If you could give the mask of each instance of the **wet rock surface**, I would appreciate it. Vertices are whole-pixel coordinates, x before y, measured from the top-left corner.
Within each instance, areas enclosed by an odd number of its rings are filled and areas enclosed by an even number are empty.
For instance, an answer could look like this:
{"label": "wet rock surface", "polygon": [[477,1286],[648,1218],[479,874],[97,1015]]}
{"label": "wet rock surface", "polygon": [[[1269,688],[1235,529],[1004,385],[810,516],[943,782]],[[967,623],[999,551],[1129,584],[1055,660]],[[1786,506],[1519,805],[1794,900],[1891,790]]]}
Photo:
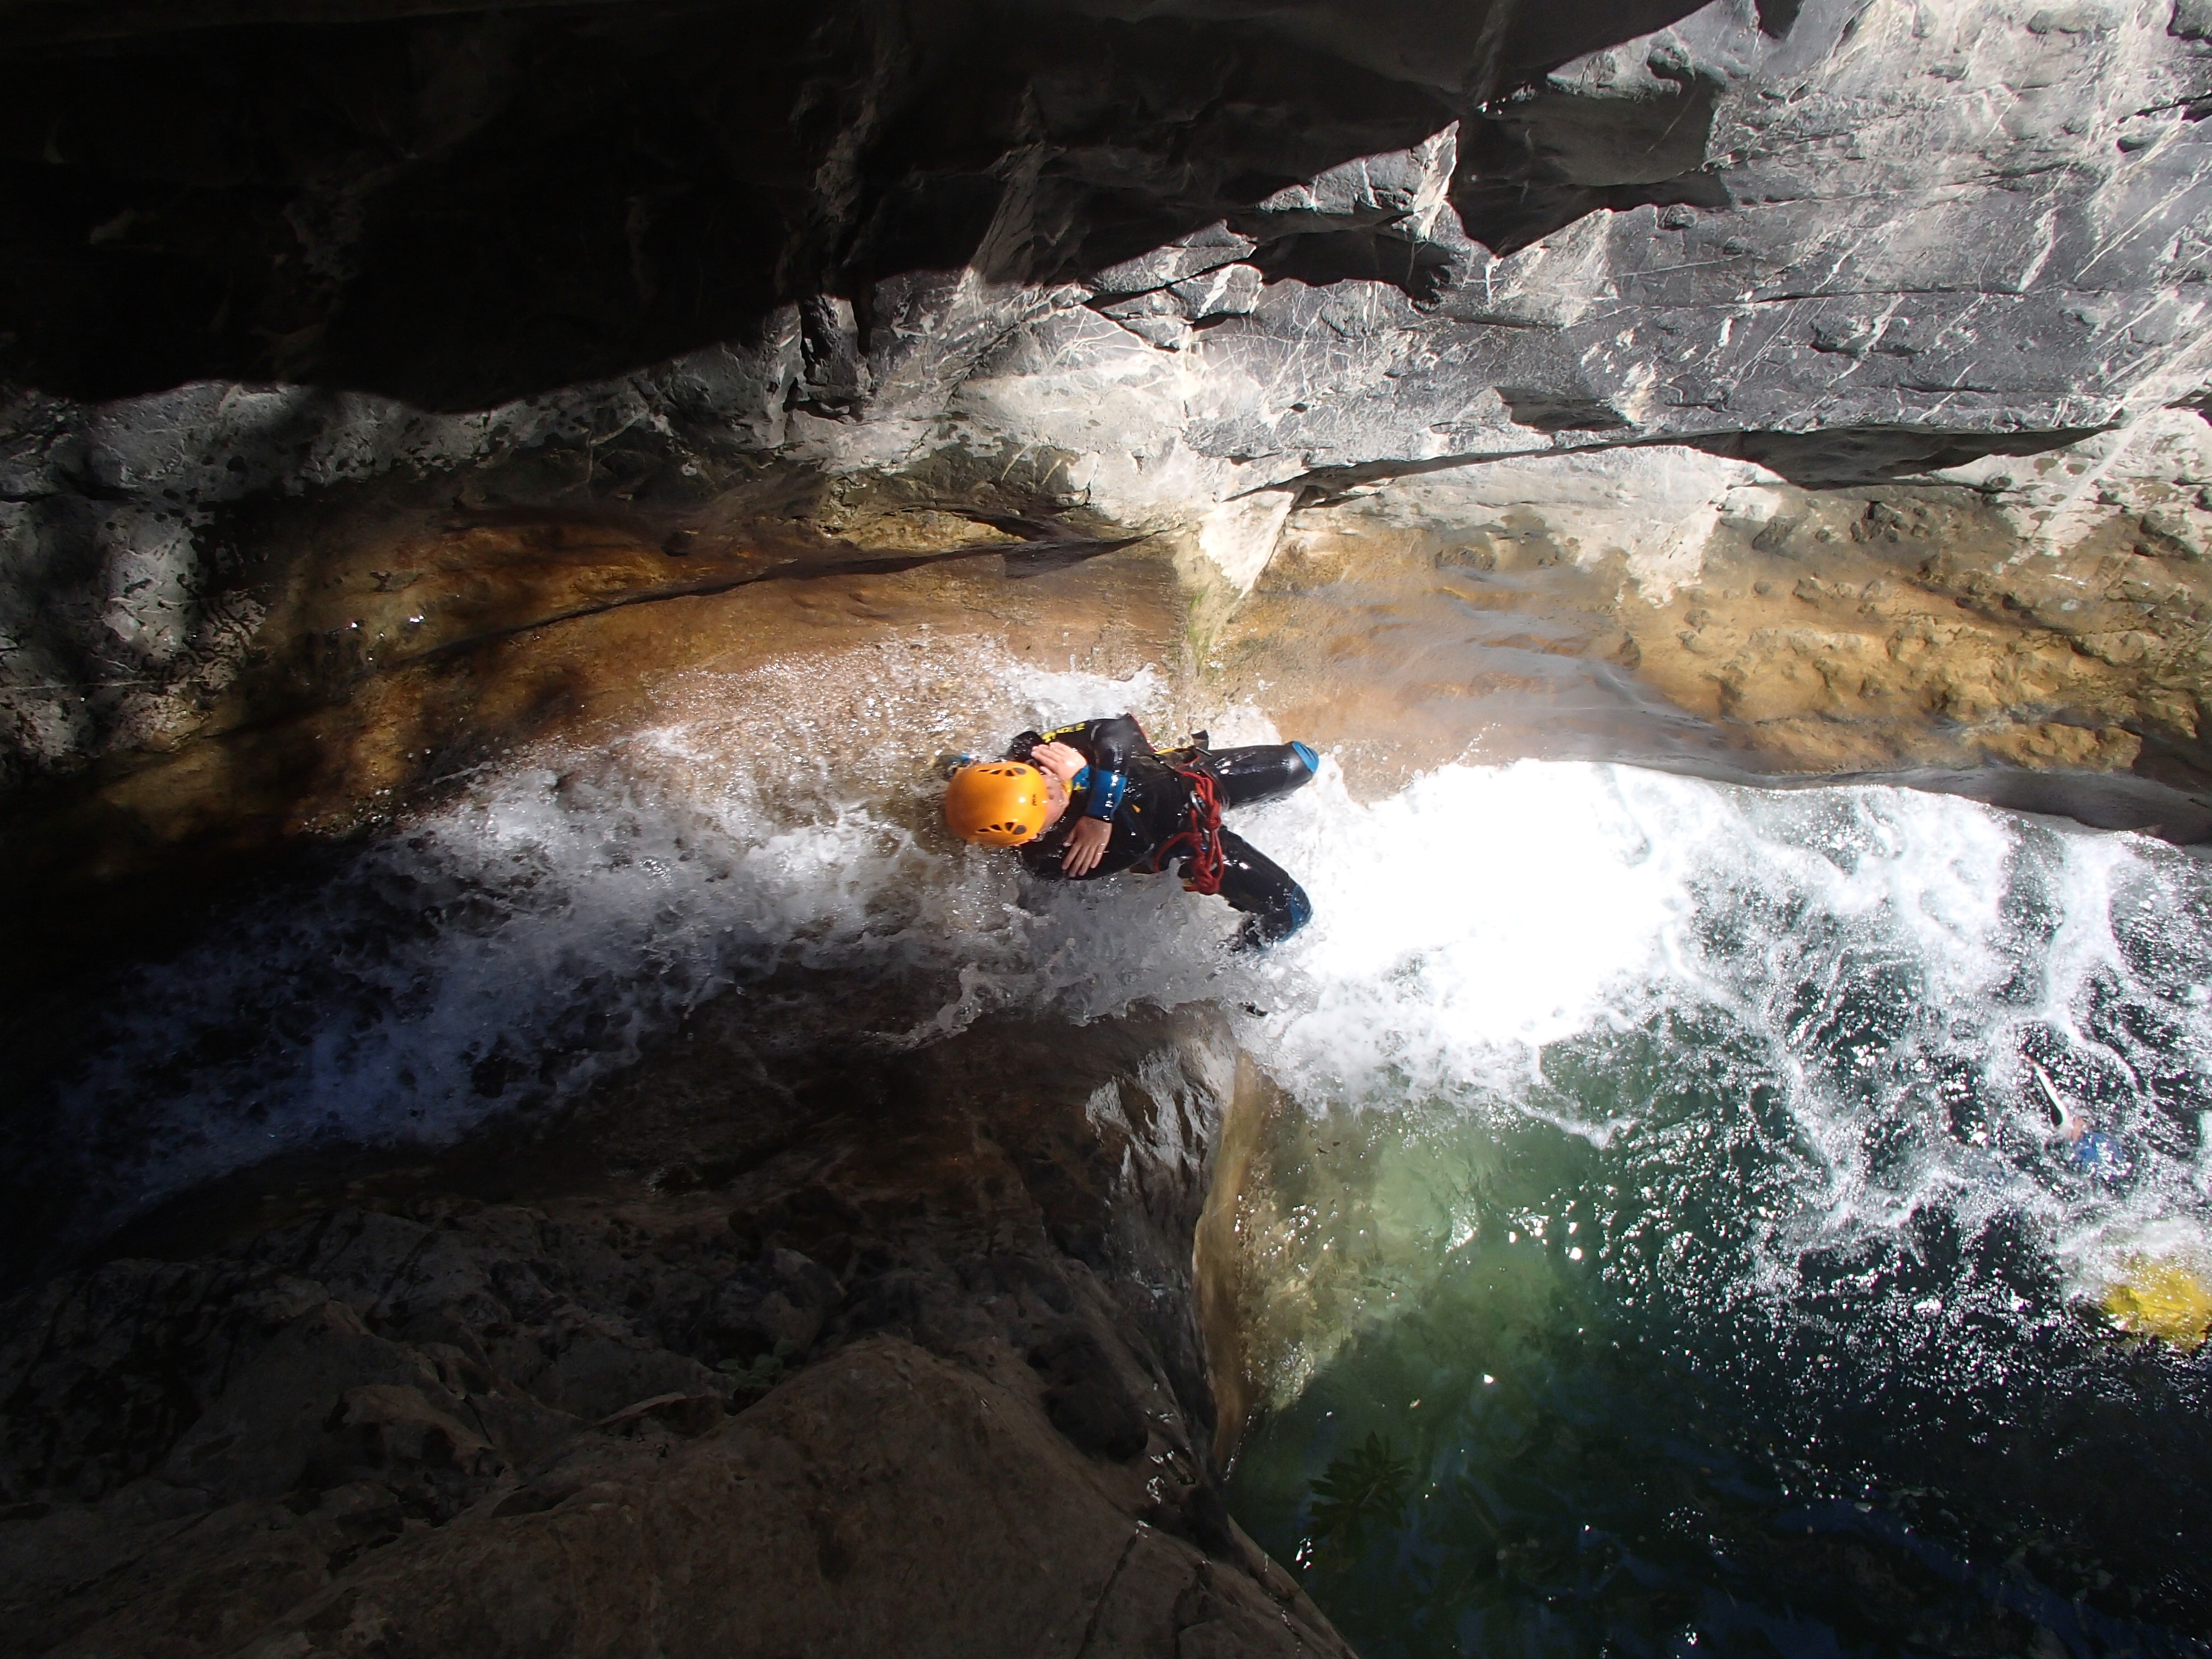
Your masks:
{"label": "wet rock surface", "polygon": [[[947,712],[972,707],[1018,665],[1112,677],[1175,657],[1184,613],[1171,567],[1134,547],[1028,568],[986,547],[968,557],[898,561],[890,570],[784,579],[599,611],[382,672],[304,679],[266,708],[242,698],[217,711],[211,731],[176,750],[100,766],[17,802],[9,822],[0,1032],[16,1090],[5,1121],[15,1197],[0,1218],[5,1280],[67,1267],[143,1200],[129,1192],[152,1155],[160,1193],[221,1171],[230,1159],[150,1154],[166,1091],[210,1064],[230,1073],[207,1103],[227,1122],[313,1088],[315,1045],[235,1069],[271,1030],[337,1021],[341,1048],[426,1008],[418,969],[392,966],[389,950],[484,927],[561,904],[562,878],[533,897],[536,875],[480,867],[481,854],[575,830],[620,861],[641,808],[651,846],[634,849],[641,877],[665,865],[705,876],[726,902],[756,869],[775,869],[774,838],[870,800],[925,867],[952,853],[936,807],[936,754],[956,738]],[[593,986],[620,997],[637,964],[606,957],[558,975],[568,1029],[550,1054],[504,1042],[528,958],[499,966],[497,947],[482,960],[487,1025],[448,1081],[467,1102],[496,1111],[567,1092],[566,1073],[623,1046],[627,1014],[593,1006]],[[99,1082],[107,1059],[185,1002],[203,1005],[211,1029],[153,1066],[162,1080],[109,1094]],[[477,603],[526,607],[587,585],[592,567],[516,562],[469,586]],[[715,918],[735,952],[716,969],[750,981],[757,942],[772,960],[783,952],[773,893]],[[859,1008],[874,982],[867,960],[830,953],[859,977],[834,989],[809,980],[793,993],[802,1002],[834,994],[861,1029],[898,1029],[939,1006]],[[335,548],[323,580],[372,594],[392,544],[374,537]],[[297,948],[296,970],[264,988],[289,1014],[226,981],[258,955]],[[468,804],[484,783],[520,787],[510,842]],[[342,932],[362,949],[331,951],[313,937],[331,892],[343,893]],[[212,949],[227,962],[204,987],[171,964]],[[471,823],[451,846],[435,824],[455,809]],[[705,988],[680,969],[666,988],[681,1003]],[[671,941],[638,939],[657,958]],[[634,920],[605,916],[627,938]]]}
{"label": "wet rock surface", "polygon": [[[703,1032],[584,1103],[558,1127],[422,1170],[325,1171],[304,1184],[185,1206],[141,1238],[167,1241],[167,1259],[129,1255],[52,1280],[10,1308],[0,1383],[0,1534],[9,1653],[889,1652],[1344,1653],[1295,1584],[1234,1529],[1212,1482],[1212,1409],[1190,1295],[1191,1237],[1210,1178],[1210,1145],[1237,1064],[1220,1032],[1200,1015],[1139,1017],[1082,1032],[1003,1024],[823,1085],[810,1109],[768,1111],[730,1102],[701,1135],[722,1056]],[[525,1205],[483,1196],[520,1183],[550,1195]],[[258,1231],[238,1220],[258,1208],[297,1212]]]}
{"label": "wet rock surface", "polygon": [[[1368,762],[1374,782],[1463,756],[1512,758],[1540,722],[1552,753],[1642,757],[1711,774],[1761,779],[1917,774],[1917,781],[2193,842],[2209,824],[2204,719],[2208,585],[2195,525],[2149,506],[2106,516],[2093,533],[2063,549],[2024,548],[2001,510],[1981,493],[1940,483],[1915,489],[1807,491],[1777,483],[1717,494],[1712,523],[1672,572],[1638,557],[1612,507],[1577,513],[1501,496],[1483,522],[1356,501],[1292,514],[1275,562],[1215,643],[1218,670],[1233,689],[1270,699],[1288,723]],[[1319,591],[1335,601],[1318,617],[1308,596]]]}
{"label": "wet rock surface", "polygon": [[[1,301],[8,764],[15,781],[176,746],[431,653],[447,660],[579,611],[1012,542],[1047,561],[1133,534],[1198,584],[1200,637],[1265,570],[1296,518],[1362,493],[1475,536],[1503,465],[1522,506],[1590,557],[1692,566],[1734,489],[1914,491],[1960,482],[1996,509],[2014,544],[1957,544],[1972,559],[2064,553],[2149,510],[2203,544],[2203,443],[2164,444],[2203,403],[2208,45],[2190,9],[2157,0],[2068,7],[1678,3],[1630,7],[1330,9],[1221,16],[1209,8],[831,7],[801,23],[759,9],[636,4],[477,12],[363,5],[311,27],[276,5],[240,7],[181,31],[127,7],[9,7],[10,244]],[[2075,738],[1965,746],[2008,763],[2124,766],[2130,744]],[[374,590],[322,577],[331,541],[384,544]],[[2166,667],[2139,672],[2124,627],[2101,648],[2140,696],[2175,689]],[[1703,715],[1711,695],[1656,668],[1640,684]],[[1865,764],[1868,744],[1805,741],[1796,757]],[[1617,495],[1602,536],[1586,495],[1593,466]],[[2021,725],[2052,699],[2023,684]]]}

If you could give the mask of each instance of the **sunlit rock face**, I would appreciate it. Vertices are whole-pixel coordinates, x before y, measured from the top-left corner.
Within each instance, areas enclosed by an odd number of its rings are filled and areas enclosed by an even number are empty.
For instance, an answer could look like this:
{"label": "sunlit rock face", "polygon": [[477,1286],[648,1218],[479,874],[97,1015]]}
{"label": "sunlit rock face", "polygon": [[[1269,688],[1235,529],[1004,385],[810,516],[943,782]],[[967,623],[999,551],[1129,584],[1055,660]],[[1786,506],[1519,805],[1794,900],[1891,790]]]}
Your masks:
{"label": "sunlit rock face", "polygon": [[[311,27],[270,3],[182,33],[131,7],[10,6],[4,325],[8,764],[17,779],[232,727],[582,609],[882,560],[1093,550],[1133,534],[1197,591],[1194,669],[1255,586],[1302,590],[1285,547],[1443,564],[1478,607],[1543,615],[1577,690],[1626,675],[1628,698],[1689,716],[1753,770],[2024,763],[2136,771],[2196,791],[2205,496],[2208,28],[2191,3],[1851,3],[1257,9],[1101,3],[1083,7],[587,8],[482,13],[366,5]],[[300,576],[338,539],[371,575],[304,597]],[[547,544],[592,587],[589,601],[548,591]],[[1649,723],[1605,721],[1613,751],[1664,750]],[[1460,654],[1438,672],[1464,687],[1498,666]]]}
{"label": "sunlit rock face", "polygon": [[[1807,489],[1745,463],[1680,448],[1513,459],[1358,494],[1290,518],[1267,568],[1221,632],[1213,661],[1228,686],[1394,776],[1474,751],[1499,759],[1527,752],[1534,732],[1552,754],[1621,754],[1753,775],[1916,772],[2015,804],[2197,839],[2203,830],[2204,662],[2199,641],[2211,592],[2186,478],[2204,474],[2206,426],[2194,412],[2168,410],[2087,445],[2002,462],[2003,490],[1966,491],[1937,479],[1844,489]],[[2100,805],[2052,774],[2097,774]],[[2023,524],[2071,519],[2062,533],[2039,535]]]}

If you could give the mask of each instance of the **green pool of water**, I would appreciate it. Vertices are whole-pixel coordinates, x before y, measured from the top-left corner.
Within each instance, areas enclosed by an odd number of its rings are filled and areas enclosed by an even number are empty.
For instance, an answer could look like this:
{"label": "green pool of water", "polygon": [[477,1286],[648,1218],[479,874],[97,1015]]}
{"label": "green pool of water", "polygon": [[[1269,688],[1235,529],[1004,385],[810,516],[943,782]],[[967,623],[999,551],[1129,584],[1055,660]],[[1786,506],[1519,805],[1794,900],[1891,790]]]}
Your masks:
{"label": "green pool of water", "polygon": [[[1826,1243],[1806,1200],[1832,1172],[1764,1046],[1721,1016],[1671,1013],[1547,1051],[1540,1083],[1509,1099],[1407,1102],[1396,1111],[1279,1112],[1264,1155],[1265,1203],[1245,1216],[1265,1410],[1234,1463],[1231,1508],[1369,1655],[2198,1653],[2212,1625],[2212,1379],[2202,1360],[2124,1341],[2069,1286],[2035,1205],[1923,1202],[1890,1230],[1845,1230]],[[2062,1206],[2075,1175],[2028,1148],[1993,1183],[2046,1182]],[[1863,1139],[1913,1139],[1902,1124],[1862,1123]],[[1859,998],[1858,1024],[1881,1024],[1880,998]]]}

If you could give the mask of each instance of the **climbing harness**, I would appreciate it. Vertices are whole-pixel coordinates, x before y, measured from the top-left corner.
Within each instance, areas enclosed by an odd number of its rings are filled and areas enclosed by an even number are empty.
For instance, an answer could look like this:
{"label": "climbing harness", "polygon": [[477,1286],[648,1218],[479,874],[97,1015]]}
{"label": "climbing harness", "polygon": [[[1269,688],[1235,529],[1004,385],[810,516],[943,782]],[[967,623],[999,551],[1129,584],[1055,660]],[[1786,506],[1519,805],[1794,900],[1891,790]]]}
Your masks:
{"label": "climbing harness", "polygon": [[1187,857],[1189,864],[1182,877],[1186,890],[1203,895],[1218,895],[1224,874],[1224,854],[1220,842],[1222,811],[1213,775],[1200,767],[1171,766],[1171,769],[1188,781],[1193,794],[1187,826],[1163,843],[1153,854],[1150,868],[1154,874],[1164,870],[1172,858]]}

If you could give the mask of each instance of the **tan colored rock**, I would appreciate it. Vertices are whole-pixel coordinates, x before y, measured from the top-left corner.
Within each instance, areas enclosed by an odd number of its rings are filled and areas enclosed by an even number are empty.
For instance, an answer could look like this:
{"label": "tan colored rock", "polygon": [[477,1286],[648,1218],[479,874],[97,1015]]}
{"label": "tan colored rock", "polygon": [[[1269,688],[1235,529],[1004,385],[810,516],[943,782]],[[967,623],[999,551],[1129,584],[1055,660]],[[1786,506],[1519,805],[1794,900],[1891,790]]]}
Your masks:
{"label": "tan colored rock", "polygon": [[[2106,509],[2065,548],[2035,540],[1986,495],[1929,484],[1819,492],[1775,483],[1763,518],[1722,512],[1662,591],[1639,578],[1634,561],[1604,548],[1603,507],[1567,490],[1559,510],[1581,532],[1576,552],[1549,561],[1505,557],[1507,547],[1554,546],[1531,463],[1525,501],[1474,535],[1451,521],[1451,492],[1432,484],[1394,505],[1388,492],[1294,514],[1275,563],[1226,630],[1220,654],[1232,693],[1261,694],[1282,726],[1340,749],[1358,787],[1386,787],[1414,766],[1532,753],[1675,754],[1720,769],[1798,773],[1911,770],[1922,778],[1991,766],[2143,774],[2212,801],[2212,755],[2200,747],[2196,712],[2208,691],[2203,641],[2212,611],[2212,575],[2186,552],[2194,528],[2135,509]],[[1631,675],[1638,693],[1705,725],[1703,745],[1611,685],[1598,664]],[[1495,664],[1542,655],[1558,664],[1544,675],[1500,673]],[[1624,535],[1642,520],[1634,502],[1618,508]]]}

